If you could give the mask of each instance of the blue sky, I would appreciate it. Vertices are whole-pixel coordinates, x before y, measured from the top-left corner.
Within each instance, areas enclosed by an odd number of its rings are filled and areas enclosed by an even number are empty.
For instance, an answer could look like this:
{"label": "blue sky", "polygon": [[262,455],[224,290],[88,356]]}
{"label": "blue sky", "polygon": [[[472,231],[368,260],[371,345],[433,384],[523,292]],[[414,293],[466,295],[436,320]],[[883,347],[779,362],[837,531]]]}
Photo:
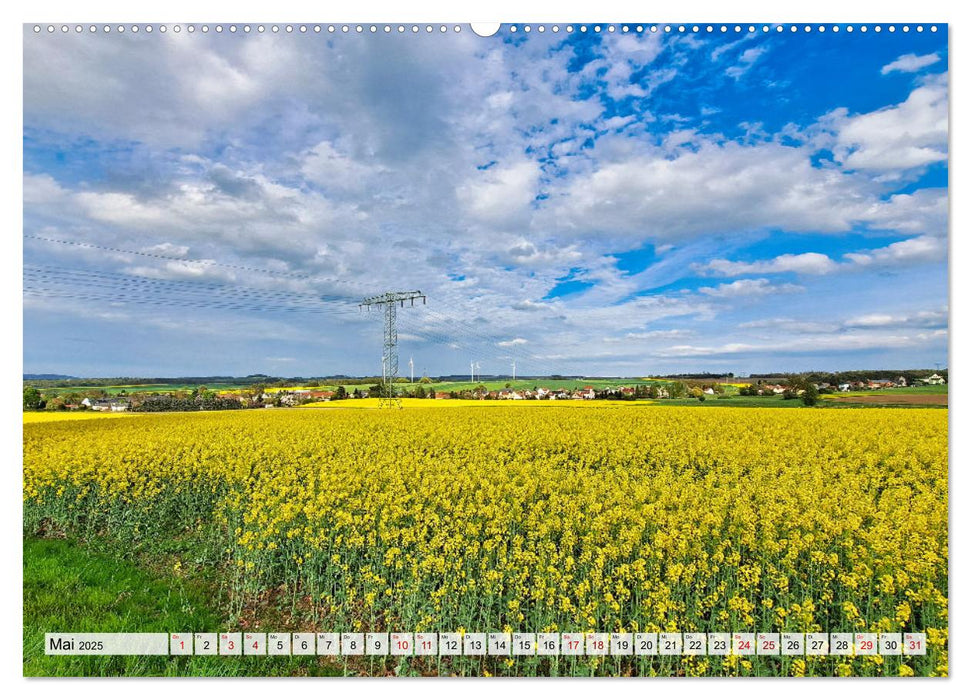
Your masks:
{"label": "blue sky", "polygon": [[643,33],[616,31],[502,32],[491,38],[460,34],[174,34],[24,34],[24,371],[87,376],[225,374],[373,374],[380,371],[380,319],[358,310],[355,300],[391,289],[422,289],[429,305],[399,313],[401,367],[435,374],[467,371],[472,361],[486,374],[548,374],[642,375],[684,371],[747,372],[822,369],[931,367],[947,362],[948,32],[782,32]]}

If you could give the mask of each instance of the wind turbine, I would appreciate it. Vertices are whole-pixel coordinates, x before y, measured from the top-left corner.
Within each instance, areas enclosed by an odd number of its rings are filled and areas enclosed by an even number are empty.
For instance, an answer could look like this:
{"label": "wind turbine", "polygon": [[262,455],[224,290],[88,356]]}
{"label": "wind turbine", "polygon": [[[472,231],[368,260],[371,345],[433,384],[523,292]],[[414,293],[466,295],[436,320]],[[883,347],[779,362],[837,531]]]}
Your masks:
{"label": "wind turbine", "polygon": [[516,379],[516,362],[515,359],[512,363],[512,378],[514,382]]}
{"label": "wind turbine", "polygon": [[470,360],[470,368],[471,378],[470,380],[473,385],[475,381],[475,362]]}
{"label": "wind turbine", "polygon": [[411,382],[413,385],[414,381],[414,367],[413,358],[412,356],[409,360],[410,373],[411,377]]}

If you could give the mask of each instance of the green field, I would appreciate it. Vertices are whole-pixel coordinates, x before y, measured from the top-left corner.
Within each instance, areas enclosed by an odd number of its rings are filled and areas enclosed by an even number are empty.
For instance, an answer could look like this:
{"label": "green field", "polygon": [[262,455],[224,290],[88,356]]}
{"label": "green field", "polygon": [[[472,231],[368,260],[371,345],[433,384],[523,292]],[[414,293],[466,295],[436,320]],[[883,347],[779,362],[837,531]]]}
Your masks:
{"label": "green field", "polygon": [[948,385],[927,385],[925,386],[914,386],[877,390],[864,390],[844,392],[825,396],[842,396],[846,397],[875,395],[882,396],[905,395],[944,395],[948,394]]}

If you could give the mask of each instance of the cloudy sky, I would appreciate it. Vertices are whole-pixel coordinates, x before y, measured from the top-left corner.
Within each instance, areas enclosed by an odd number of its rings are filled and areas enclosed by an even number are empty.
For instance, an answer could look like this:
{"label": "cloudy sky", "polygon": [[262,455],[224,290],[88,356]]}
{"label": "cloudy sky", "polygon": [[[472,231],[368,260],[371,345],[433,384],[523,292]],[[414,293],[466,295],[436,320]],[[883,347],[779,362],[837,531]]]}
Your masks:
{"label": "cloudy sky", "polygon": [[642,375],[683,371],[746,372],[821,369],[932,367],[947,362],[947,215],[948,61],[946,32],[706,33],[509,32],[485,39],[470,33],[293,33],[39,33],[24,29],[24,371],[94,376],[375,374],[381,370],[381,316],[357,309],[360,298],[390,290],[422,290],[428,305],[398,310],[402,372],[441,374],[466,371],[473,360],[487,374],[548,374]]}

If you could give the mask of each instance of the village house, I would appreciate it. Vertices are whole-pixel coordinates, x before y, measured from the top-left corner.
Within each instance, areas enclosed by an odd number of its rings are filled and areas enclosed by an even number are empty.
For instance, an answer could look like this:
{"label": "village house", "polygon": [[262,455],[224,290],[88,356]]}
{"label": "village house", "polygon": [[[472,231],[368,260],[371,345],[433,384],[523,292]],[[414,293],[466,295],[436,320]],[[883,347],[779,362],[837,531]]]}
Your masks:
{"label": "village house", "polygon": [[946,383],[943,377],[936,373],[924,379],[923,378],[922,383],[929,385],[943,385]]}
{"label": "village house", "polygon": [[895,381],[888,379],[878,379],[876,380],[869,380],[867,387],[869,389],[883,389],[892,388],[896,386]]}
{"label": "village house", "polygon": [[123,412],[129,410],[129,404],[127,400],[113,399],[99,399],[92,402],[88,399],[83,399],[82,404],[89,406],[91,410],[105,412]]}

